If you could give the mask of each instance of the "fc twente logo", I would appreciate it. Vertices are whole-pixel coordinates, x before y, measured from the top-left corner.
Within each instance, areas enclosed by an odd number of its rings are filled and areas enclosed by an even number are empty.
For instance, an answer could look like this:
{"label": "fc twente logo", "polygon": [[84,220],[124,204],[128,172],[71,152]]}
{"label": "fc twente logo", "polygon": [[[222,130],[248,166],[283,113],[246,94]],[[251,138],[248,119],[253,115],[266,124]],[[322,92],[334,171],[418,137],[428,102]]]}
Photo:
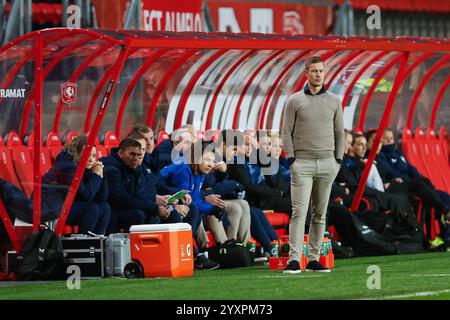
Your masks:
{"label": "fc twente logo", "polygon": [[68,82],[61,84],[61,94],[62,102],[65,104],[71,104],[75,102],[76,100],[77,88],[77,84]]}

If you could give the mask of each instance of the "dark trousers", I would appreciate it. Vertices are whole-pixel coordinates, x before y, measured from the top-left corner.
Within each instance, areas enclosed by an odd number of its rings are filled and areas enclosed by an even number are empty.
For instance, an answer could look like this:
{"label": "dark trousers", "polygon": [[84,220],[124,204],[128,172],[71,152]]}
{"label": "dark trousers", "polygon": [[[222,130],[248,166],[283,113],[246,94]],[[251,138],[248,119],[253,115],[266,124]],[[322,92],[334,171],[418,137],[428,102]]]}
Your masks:
{"label": "dark trousers", "polygon": [[254,207],[250,207],[251,223],[250,228],[252,237],[256,240],[268,251],[270,251],[270,243],[274,240],[278,239],[278,236],[272,226],[264,215],[263,211],[259,209]]}
{"label": "dark trousers", "polygon": [[67,219],[66,224],[71,225],[78,225],[78,233],[86,233],[90,231],[96,234],[105,234],[107,226],[109,222],[111,214],[111,209],[108,203],[104,202],[103,203],[99,203],[84,201],[75,201],[72,206],[72,208]]}
{"label": "dark trousers", "polygon": [[442,200],[438,190],[436,190],[434,186],[429,179],[423,177],[421,178],[413,179],[407,183],[391,183],[391,184],[388,190],[391,192],[409,192],[422,199],[426,206],[430,206],[434,208],[439,212],[443,212],[446,208],[446,204]]}
{"label": "dark trousers", "polygon": [[190,204],[189,206],[189,210],[188,214],[184,217],[175,210],[171,212],[171,213],[167,219],[165,219],[161,220],[161,223],[178,223],[182,222],[187,223],[192,226],[192,234],[194,235],[197,231],[197,230],[200,225],[201,221],[201,217],[199,212],[197,208],[194,204]]}
{"label": "dark trousers", "polygon": [[110,220],[107,229],[107,234],[116,233],[120,232],[122,230],[127,233],[128,233],[131,226],[134,225],[144,224],[146,217],[145,211],[138,209],[120,210],[113,208],[112,211]]}

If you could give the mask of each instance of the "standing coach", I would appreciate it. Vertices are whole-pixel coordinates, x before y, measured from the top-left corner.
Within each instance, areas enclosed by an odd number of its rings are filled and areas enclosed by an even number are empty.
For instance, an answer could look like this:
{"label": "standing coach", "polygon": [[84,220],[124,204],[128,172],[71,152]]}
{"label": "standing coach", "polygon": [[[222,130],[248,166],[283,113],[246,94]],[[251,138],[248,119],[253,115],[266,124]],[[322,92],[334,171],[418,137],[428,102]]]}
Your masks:
{"label": "standing coach", "polygon": [[332,184],[340,168],[344,152],[344,132],[341,101],[338,96],[328,91],[324,85],[324,62],[320,57],[314,56],[305,61],[305,73],[307,82],[303,89],[289,96],[286,101],[282,133],[283,145],[288,161],[291,174],[291,195],[293,211],[289,227],[289,239],[290,249],[288,266],[284,269],[284,273],[296,274],[301,272],[299,263],[302,253],[305,224],[310,198],[312,198],[312,214],[309,233],[308,262],[305,270],[317,272],[329,272],[330,270],[324,267],[319,263],[319,259],[326,225],[326,215]]}

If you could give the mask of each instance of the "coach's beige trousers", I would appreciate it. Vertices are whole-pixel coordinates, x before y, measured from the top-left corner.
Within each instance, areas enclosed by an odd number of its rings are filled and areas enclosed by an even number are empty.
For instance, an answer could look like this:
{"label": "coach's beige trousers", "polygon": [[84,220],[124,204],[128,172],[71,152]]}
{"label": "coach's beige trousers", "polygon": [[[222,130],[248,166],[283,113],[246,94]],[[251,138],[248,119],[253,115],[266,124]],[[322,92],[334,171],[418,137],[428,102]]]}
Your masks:
{"label": "coach's beige trousers", "polygon": [[309,235],[308,257],[309,261],[318,261],[320,257],[320,250],[323,242],[323,238],[326,225],[326,215],[332,184],[340,168],[334,157],[321,159],[298,159],[290,166],[291,176],[291,197],[293,210],[289,228],[289,240],[290,246],[289,261],[300,261],[302,253],[305,224],[309,203],[311,197],[312,203],[312,212]]}

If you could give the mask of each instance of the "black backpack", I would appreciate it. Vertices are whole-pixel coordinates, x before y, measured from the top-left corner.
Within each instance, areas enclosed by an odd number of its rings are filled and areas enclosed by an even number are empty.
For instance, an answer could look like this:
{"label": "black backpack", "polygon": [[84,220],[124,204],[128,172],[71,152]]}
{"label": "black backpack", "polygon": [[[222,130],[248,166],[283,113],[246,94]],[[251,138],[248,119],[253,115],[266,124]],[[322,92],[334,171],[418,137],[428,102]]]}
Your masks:
{"label": "black backpack", "polygon": [[250,254],[245,245],[242,244],[233,239],[230,239],[223,243],[224,244],[219,243],[212,247],[208,248],[208,258],[220,264],[221,268],[231,268],[246,267],[251,264],[251,259]]}
{"label": "black backpack", "polygon": [[22,281],[39,280],[55,280],[63,278],[63,248],[61,240],[59,236],[44,224],[40,224],[39,231],[33,233],[29,239],[27,239],[21,252],[17,257],[16,264],[14,269],[17,279]]}

